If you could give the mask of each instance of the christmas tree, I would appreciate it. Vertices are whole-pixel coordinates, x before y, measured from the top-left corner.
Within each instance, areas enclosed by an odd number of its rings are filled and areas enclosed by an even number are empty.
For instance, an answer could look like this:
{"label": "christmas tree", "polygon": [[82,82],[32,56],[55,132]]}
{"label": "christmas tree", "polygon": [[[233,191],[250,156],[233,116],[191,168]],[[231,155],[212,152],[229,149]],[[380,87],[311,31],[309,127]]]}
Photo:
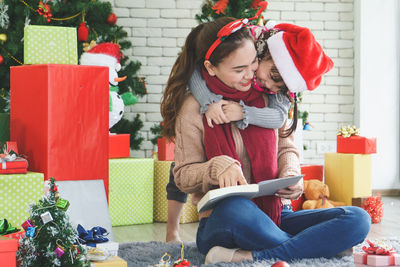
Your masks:
{"label": "christmas tree", "polygon": [[201,14],[197,14],[195,17],[199,23],[207,22],[213,20],[217,18],[227,16],[225,17],[244,18],[248,18],[252,17],[256,14],[258,7],[258,3],[263,0],[206,0],[206,3],[202,6],[202,10]]}
{"label": "christmas tree", "polygon": [[58,197],[58,193],[54,178],[51,177],[49,193],[45,196],[36,204],[30,205],[30,218],[22,225],[26,230],[26,236],[19,240],[20,245],[17,253],[17,257],[20,262],[22,267],[29,266],[85,266],[85,250],[78,242],[78,233],[71,224],[65,212],[69,205],[68,201]]}
{"label": "christmas tree", "polygon": [[[83,51],[88,49],[89,44],[108,42],[113,42],[118,43],[122,50],[131,48],[132,44],[127,38],[127,34],[122,27],[116,24],[117,17],[112,11],[112,5],[108,2],[103,2],[95,0],[55,0],[51,1],[25,0],[0,0],[0,112],[9,112],[8,98],[10,87],[10,66],[23,65],[23,47],[24,27],[28,25],[40,25],[74,27],[78,29],[78,59]],[[140,62],[130,60],[125,54],[121,60],[122,69],[118,72],[120,76],[127,76],[127,79],[119,84],[119,94],[130,91],[136,95],[143,96],[146,92],[145,83],[144,79],[136,74],[141,66]],[[133,121],[123,119],[109,131],[119,133],[131,133],[131,147],[138,150],[143,139],[139,134],[139,130],[144,126],[139,116],[136,116]],[[51,53],[51,51],[43,51],[43,53]]]}

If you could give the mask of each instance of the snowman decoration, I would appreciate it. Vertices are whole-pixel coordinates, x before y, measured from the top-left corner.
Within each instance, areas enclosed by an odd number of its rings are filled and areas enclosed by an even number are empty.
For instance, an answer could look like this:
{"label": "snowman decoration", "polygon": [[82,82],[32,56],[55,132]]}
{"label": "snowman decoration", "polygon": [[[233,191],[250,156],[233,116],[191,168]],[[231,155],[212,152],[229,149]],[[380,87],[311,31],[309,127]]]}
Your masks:
{"label": "snowman decoration", "polygon": [[121,68],[120,62],[121,54],[120,50],[118,45],[114,43],[101,43],[96,45],[86,52],[81,55],[80,62],[81,65],[104,66],[109,67],[109,129],[113,127],[122,117],[124,112],[124,106],[128,105],[132,105],[137,102],[137,98],[130,92],[123,93],[122,95],[118,94],[119,90],[118,83],[124,81],[126,78],[126,76],[122,77],[118,77],[117,73]]}

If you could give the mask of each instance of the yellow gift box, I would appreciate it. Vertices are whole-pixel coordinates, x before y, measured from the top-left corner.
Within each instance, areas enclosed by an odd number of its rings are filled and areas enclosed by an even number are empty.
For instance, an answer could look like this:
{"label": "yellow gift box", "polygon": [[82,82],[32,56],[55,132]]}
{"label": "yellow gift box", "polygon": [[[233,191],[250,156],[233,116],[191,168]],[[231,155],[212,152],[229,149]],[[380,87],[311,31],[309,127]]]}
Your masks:
{"label": "yellow gift box", "polygon": [[128,265],[126,261],[116,256],[114,257],[113,257],[104,261],[98,262],[97,261],[91,262],[91,267],[127,267]]}
{"label": "yellow gift box", "polygon": [[359,154],[337,153],[325,153],[325,183],[328,185],[330,193],[330,199],[343,202],[347,205],[352,205],[352,198],[368,196],[372,195],[371,184],[371,154]]}
{"label": "yellow gift box", "polygon": [[[153,216],[155,222],[167,222],[168,214],[168,202],[167,197],[166,186],[169,181],[170,167],[173,161],[160,161],[156,160],[154,163],[154,212]],[[191,200],[191,196],[189,195],[188,199],[183,208],[180,219],[180,223],[190,223],[199,221],[198,215],[197,208],[193,205]]]}

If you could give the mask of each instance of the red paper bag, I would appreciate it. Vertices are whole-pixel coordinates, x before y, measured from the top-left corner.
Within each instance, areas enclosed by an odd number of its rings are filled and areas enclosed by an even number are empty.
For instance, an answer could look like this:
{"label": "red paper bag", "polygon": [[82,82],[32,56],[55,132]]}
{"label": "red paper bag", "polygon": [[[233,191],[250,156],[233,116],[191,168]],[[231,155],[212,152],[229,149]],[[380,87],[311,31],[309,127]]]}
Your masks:
{"label": "red paper bag", "polygon": [[341,135],[337,136],[337,153],[342,153],[363,154],[371,154],[376,153],[376,138],[370,138],[359,136],[352,136],[345,138]]}
{"label": "red paper bag", "polygon": [[10,77],[11,97],[10,132],[11,139],[18,142],[20,153],[27,156],[30,164],[29,170],[43,173],[46,179],[53,177],[59,180],[86,180],[103,179],[106,191],[108,193],[108,105],[109,98],[108,77],[108,68],[97,66],[66,65],[56,64],[44,64],[42,65],[28,65],[12,67]]}
{"label": "red paper bag", "polygon": [[[303,164],[305,165],[301,165],[301,174],[303,174],[304,175],[303,180],[307,180],[316,179],[322,181],[323,181],[323,165],[313,165]],[[299,199],[291,201],[292,209],[294,211],[296,211],[302,209],[302,205],[305,200],[305,198],[303,194]]]}
{"label": "red paper bag", "polygon": [[172,142],[170,142],[164,137],[157,139],[158,153],[158,160],[163,161],[173,161],[174,159],[174,152],[175,144]]}
{"label": "red paper bag", "polygon": [[130,156],[130,134],[110,134],[109,137],[109,158],[126,158]]}

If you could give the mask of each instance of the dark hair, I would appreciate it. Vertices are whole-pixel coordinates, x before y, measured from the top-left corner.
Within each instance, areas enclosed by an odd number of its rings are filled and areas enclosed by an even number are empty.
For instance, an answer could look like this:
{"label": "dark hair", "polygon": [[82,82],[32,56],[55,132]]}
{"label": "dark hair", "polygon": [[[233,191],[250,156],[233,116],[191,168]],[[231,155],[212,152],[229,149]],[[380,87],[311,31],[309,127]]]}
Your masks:
{"label": "dark hair", "polygon": [[[256,42],[257,56],[261,62],[262,60],[266,61],[273,60],[272,56],[269,50],[267,43],[267,39],[269,38],[278,32],[275,28],[261,34]],[[298,116],[297,99],[296,94],[294,94],[293,105],[293,117],[292,122],[289,129],[286,130],[281,137],[289,137],[292,133],[296,131],[297,125]],[[291,97],[289,95],[289,90],[274,63],[271,69],[271,79],[275,82],[280,83],[278,82],[282,82],[285,84],[281,88],[281,93],[287,96],[291,101]]]}
{"label": "dark hair", "polygon": [[[217,34],[222,27],[236,19],[224,16],[213,21],[201,24],[194,28],[187,37],[182,51],[175,62],[173,66],[165,89],[163,95],[160,108],[163,119],[163,135],[171,141],[175,136],[175,122],[181,106],[187,94],[187,84],[194,70],[196,65],[203,65],[207,51],[217,38]],[[247,28],[243,28],[230,35],[219,44],[210,57],[209,61],[212,65],[217,66],[226,57],[244,44],[243,40],[253,40]]]}

